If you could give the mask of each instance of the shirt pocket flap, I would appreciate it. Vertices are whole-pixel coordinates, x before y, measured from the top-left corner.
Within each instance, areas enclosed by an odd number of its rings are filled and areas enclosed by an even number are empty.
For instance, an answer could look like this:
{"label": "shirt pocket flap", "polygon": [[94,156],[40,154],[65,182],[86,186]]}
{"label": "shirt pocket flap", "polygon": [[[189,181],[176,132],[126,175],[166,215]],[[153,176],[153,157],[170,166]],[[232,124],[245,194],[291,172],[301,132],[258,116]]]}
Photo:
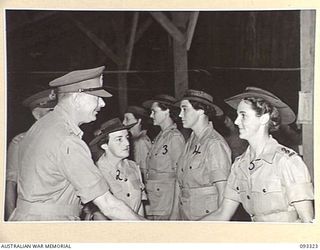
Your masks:
{"label": "shirt pocket flap", "polygon": [[252,191],[254,192],[265,193],[265,194],[273,192],[281,192],[281,183],[280,179],[271,179],[271,180],[259,182],[254,182],[252,186]]}
{"label": "shirt pocket flap", "polygon": [[235,180],[233,184],[233,188],[237,193],[246,192],[248,189],[248,183],[246,181],[242,180]]}

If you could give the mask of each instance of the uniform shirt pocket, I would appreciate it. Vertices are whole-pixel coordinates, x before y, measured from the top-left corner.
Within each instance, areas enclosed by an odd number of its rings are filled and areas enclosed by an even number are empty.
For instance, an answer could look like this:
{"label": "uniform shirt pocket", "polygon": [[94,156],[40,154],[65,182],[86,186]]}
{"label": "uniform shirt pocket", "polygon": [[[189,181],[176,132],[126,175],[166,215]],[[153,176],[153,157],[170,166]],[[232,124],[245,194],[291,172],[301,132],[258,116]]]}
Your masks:
{"label": "uniform shirt pocket", "polygon": [[261,181],[257,181],[252,184],[252,195],[253,201],[254,215],[268,214],[283,211],[287,211],[288,202],[284,194],[284,190],[281,184],[281,179],[271,179],[269,180]]}
{"label": "uniform shirt pocket", "polygon": [[150,210],[154,212],[155,214],[160,215],[167,215],[171,213],[171,209],[172,209],[174,194],[175,182],[174,180],[170,181],[163,182],[156,180],[148,180],[146,187],[147,191],[147,195],[150,203]]}

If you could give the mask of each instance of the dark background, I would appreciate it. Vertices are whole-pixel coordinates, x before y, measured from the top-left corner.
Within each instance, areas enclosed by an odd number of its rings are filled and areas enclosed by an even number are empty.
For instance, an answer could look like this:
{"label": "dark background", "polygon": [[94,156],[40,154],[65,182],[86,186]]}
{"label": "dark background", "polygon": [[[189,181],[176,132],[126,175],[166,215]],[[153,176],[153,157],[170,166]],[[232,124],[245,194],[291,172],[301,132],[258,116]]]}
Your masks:
{"label": "dark background", "polygon": [[[8,142],[17,134],[27,130],[34,122],[31,112],[21,104],[25,98],[41,90],[48,88],[49,81],[73,70],[91,68],[103,65],[108,66],[104,76],[104,83],[115,96],[106,100],[106,108],[100,111],[96,122],[81,126],[85,133],[85,140],[90,140],[93,132],[102,122],[119,115],[118,102],[118,66],[102,52],[71,20],[79,20],[89,30],[105,42],[113,51],[121,46],[116,38],[121,37],[128,41],[134,11],[60,11],[38,10],[6,10],[7,77],[7,136]],[[217,103],[222,103],[223,99],[241,91],[247,86],[261,87],[274,93],[291,106],[297,114],[298,92],[300,88],[300,11],[291,10],[288,11],[201,11],[199,16],[190,50],[188,52],[188,66],[189,88],[202,89],[213,95]],[[134,47],[131,66],[127,73],[128,105],[139,104],[153,95],[163,93],[174,94],[173,49],[172,39],[159,23],[154,20]],[[150,13],[140,11],[138,27],[151,18]],[[164,12],[170,19],[172,12]]]}

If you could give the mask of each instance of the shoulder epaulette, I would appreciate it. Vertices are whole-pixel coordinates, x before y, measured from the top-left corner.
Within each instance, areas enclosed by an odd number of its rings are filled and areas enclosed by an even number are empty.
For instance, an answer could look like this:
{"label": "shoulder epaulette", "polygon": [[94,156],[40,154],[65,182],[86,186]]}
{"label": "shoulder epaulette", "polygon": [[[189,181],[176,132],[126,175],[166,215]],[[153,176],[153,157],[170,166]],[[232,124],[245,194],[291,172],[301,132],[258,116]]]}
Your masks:
{"label": "shoulder epaulette", "polygon": [[278,150],[280,152],[283,154],[288,155],[286,156],[290,157],[297,154],[294,150],[288,148],[283,146],[280,146]]}

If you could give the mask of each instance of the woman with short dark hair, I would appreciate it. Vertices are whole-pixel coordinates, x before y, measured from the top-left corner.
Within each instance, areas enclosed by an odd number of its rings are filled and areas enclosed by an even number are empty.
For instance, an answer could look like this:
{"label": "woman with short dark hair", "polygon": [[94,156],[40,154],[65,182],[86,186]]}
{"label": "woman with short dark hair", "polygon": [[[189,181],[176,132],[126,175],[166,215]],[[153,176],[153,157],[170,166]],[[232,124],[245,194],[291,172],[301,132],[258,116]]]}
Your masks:
{"label": "woman with short dark hair", "polygon": [[231,151],[227,143],[224,139],[215,129],[211,120],[215,116],[219,116],[224,113],[218,106],[213,103],[213,97],[204,91],[194,90],[188,90],[179,103],[181,109],[180,116],[182,120],[183,127],[191,129],[192,133],[186,144],[182,157],[179,159],[177,172],[179,187],[177,188],[178,194],[176,199],[174,213],[178,213],[181,220],[196,220],[209,213],[217,209],[222,200],[225,185],[230,172],[231,162]]}
{"label": "woman with short dark hair", "polygon": [[183,136],[177,128],[175,121],[178,120],[177,109],[174,105],[177,100],[173,97],[169,95],[158,95],[152,99],[144,102],[143,106],[151,109],[151,117],[155,126],[160,126],[161,130],[154,140],[153,144],[149,152],[147,159],[147,167],[148,171],[146,181],[146,187],[149,203],[146,209],[147,218],[155,220],[168,220],[177,219],[171,216],[172,212],[175,192],[176,180],[176,172],[177,162],[183,150],[185,142]]}
{"label": "woman with short dark hair", "polygon": [[247,149],[241,156],[237,157],[232,167],[225,191],[223,203],[218,210],[201,219],[204,220],[230,220],[235,211],[240,203],[251,217],[252,221],[263,222],[311,222],[313,218],[313,209],[312,200],[314,199],[313,188],[309,172],[307,167],[299,155],[291,149],[279,144],[270,134],[270,132],[276,130],[280,124],[289,124],[295,121],[295,114],[287,104],[283,102],[276,96],[269,92],[259,88],[249,87],[242,93],[225,100],[227,104],[236,109],[238,115],[235,123],[239,128],[239,134],[240,138],[248,141],[249,145]]}

